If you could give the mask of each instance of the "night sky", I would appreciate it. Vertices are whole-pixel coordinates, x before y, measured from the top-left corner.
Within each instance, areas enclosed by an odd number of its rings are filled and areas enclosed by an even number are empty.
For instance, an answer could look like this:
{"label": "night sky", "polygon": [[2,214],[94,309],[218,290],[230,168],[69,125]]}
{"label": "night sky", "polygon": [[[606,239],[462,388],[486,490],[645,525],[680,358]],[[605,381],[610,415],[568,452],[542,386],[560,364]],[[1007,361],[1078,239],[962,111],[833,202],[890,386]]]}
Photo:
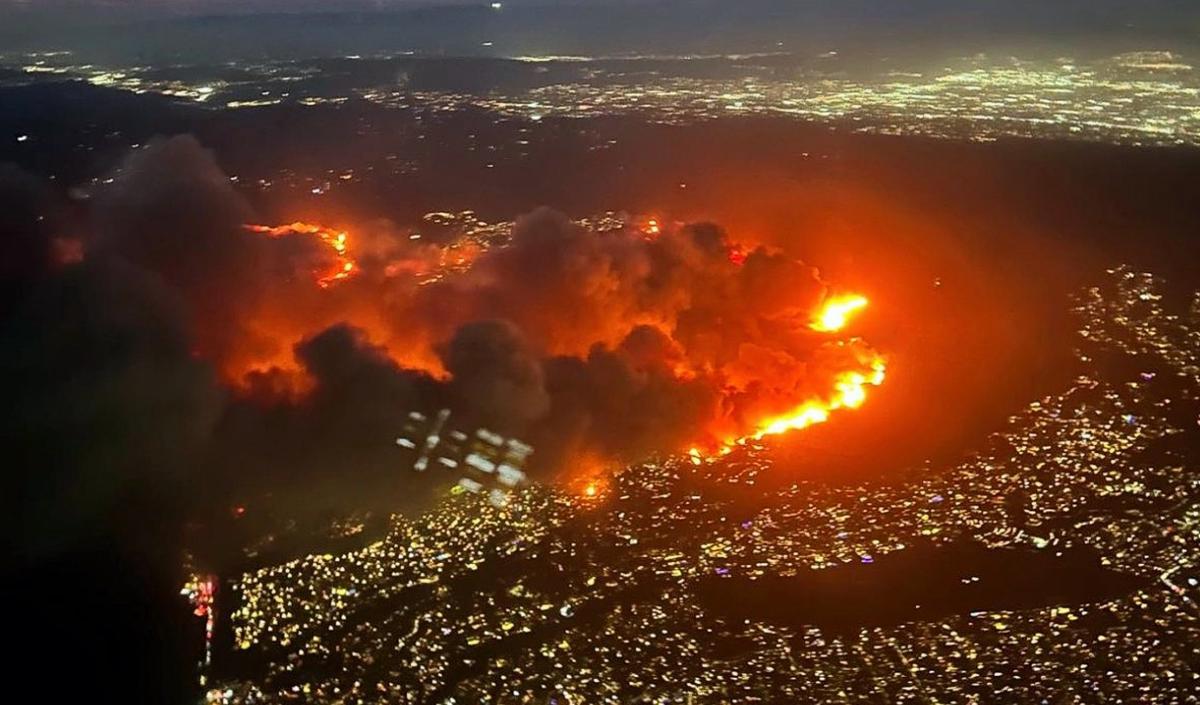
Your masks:
{"label": "night sky", "polygon": [[[593,9],[639,8],[653,13],[702,10],[716,15],[769,16],[778,19],[853,18],[857,20],[895,23],[954,21],[965,18],[997,24],[1010,23],[1066,29],[1073,24],[1081,26],[1107,25],[1111,27],[1165,26],[1183,21],[1189,30],[1196,30],[1200,10],[1189,0],[1066,0],[1050,3],[1027,0],[982,0],[965,3],[958,0],[921,0],[896,4],[887,0],[795,0],[750,0],[742,3],[723,0],[505,0],[507,10],[524,7],[565,8],[582,12]],[[341,0],[335,4],[320,0],[0,0],[0,11],[54,17],[64,22],[90,17],[250,14],[286,12],[346,12],[404,10],[434,7],[486,7],[491,3],[480,0]]]}
{"label": "night sky", "polygon": [[509,56],[563,54],[729,53],[771,51],[909,54],[916,52],[938,57],[1000,51],[1026,55],[1044,49],[1050,55],[1092,53],[1105,55],[1150,47],[1185,52],[1193,50],[1200,35],[1200,4],[1183,0],[1067,0],[1051,3],[1028,0],[923,0],[901,3],[878,0],[748,0],[741,2],[705,0],[506,0],[498,12],[481,0],[243,0],[0,0],[0,45],[10,50],[68,49],[97,62],[148,61],[235,61],[267,55],[274,59],[366,53],[414,51],[420,54]]}

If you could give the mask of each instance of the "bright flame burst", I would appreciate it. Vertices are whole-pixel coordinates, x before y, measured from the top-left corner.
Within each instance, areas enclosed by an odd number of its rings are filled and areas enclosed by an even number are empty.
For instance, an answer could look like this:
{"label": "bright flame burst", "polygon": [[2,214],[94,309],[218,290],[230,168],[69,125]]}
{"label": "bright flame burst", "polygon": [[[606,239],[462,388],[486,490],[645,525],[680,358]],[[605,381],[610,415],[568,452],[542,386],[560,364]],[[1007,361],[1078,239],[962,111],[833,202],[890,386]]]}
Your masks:
{"label": "bright flame burst", "polygon": [[[777,435],[806,428],[827,421],[833,412],[840,409],[856,409],[865,404],[868,386],[880,386],[886,377],[886,360],[877,353],[864,362],[869,371],[848,371],[840,373],[835,377],[833,393],[827,398],[808,400],[784,414],[765,419],[756,424],[756,430],[747,436],[727,441],[713,455],[724,455],[732,451],[735,446],[752,440],[756,441],[770,435]],[[843,295],[828,299],[816,313],[809,327],[820,332],[834,332],[844,327],[850,316],[866,307],[869,301],[861,295]],[[705,456],[698,448],[693,447],[687,450],[693,464],[700,464]]]}
{"label": "bright flame burst", "polygon": [[864,296],[851,294],[834,297],[826,301],[809,327],[820,332],[834,332],[844,328],[850,316],[868,305],[868,301]]}
{"label": "bright flame burst", "polygon": [[309,235],[317,238],[335,252],[335,265],[313,273],[317,283],[321,288],[326,288],[335,282],[349,278],[356,272],[356,264],[349,254],[348,245],[348,233],[314,224],[302,222],[296,222],[276,227],[250,224],[244,227],[251,232],[260,233],[272,238],[279,238],[291,235]]}
{"label": "bright flame burst", "polygon": [[827,400],[810,400],[785,415],[770,419],[759,424],[758,431],[751,436],[754,440],[759,440],[768,435],[777,435],[827,421],[832,411],[840,409],[857,409],[865,402],[868,386],[879,386],[884,380],[886,372],[886,364],[882,357],[876,356],[871,362],[871,372],[867,374],[855,371],[842,373],[837,376],[834,387],[835,393]]}
{"label": "bright flame burst", "polygon": [[[786,414],[760,422],[757,431],[750,437],[758,441],[768,435],[777,435],[827,421],[832,412],[839,409],[857,409],[866,401],[867,386],[878,386],[883,383],[886,373],[886,362],[882,356],[875,355],[868,363],[871,372],[849,371],[840,373],[835,378],[833,395],[827,399],[807,401]],[[829,298],[818,311],[809,327],[820,332],[835,332],[844,327],[850,316],[868,306],[868,300],[861,295],[851,294]]]}
{"label": "bright flame burst", "polygon": [[[861,361],[861,369],[842,372],[835,376],[832,393],[826,397],[806,400],[786,413],[764,419],[754,425],[755,430],[744,437],[727,440],[711,454],[694,447],[688,451],[692,463],[699,464],[706,458],[730,453],[736,445],[826,422],[834,411],[841,409],[857,409],[865,403],[869,387],[882,385],[886,372],[886,361],[882,356],[874,355]],[[324,289],[357,273],[357,265],[350,255],[347,232],[305,222],[295,222],[281,226],[245,225],[248,231],[276,238],[295,235],[315,237],[335,254],[332,265],[314,271],[315,282]],[[843,294],[827,298],[809,322],[809,329],[823,333],[833,333],[842,330],[853,316],[868,306],[868,298],[857,294]],[[584,498],[596,498],[603,492],[603,485],[593,479],[578,489]],[[661,234],[663,226],[659,220],[650,217],[643,225],[641,231],[651,238]],[[747,255],[740,247],[734,246],[729,251],[729,259],[736,264],[743,264]],[[457,266],[468,265],[476,253],[458,252]],[[440,265],[445,268],[448,262],[442,261]]]}

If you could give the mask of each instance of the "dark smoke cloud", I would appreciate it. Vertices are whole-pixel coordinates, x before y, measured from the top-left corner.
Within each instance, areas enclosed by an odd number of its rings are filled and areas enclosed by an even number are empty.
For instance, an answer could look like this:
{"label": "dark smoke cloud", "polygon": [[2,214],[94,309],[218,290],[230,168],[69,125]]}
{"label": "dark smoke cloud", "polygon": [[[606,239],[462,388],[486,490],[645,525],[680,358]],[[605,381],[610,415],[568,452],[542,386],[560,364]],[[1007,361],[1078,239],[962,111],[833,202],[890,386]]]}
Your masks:
{"label": "dark smoke cloud", "polygon": [[401,368],[380,348],[370,343],[362,330],[339,324],[299,343],[294,353],[314,385],[299,399],[249,395],[238,398],[230,406],[213,440],[213,466],[221,468],[220,484],[229,489],[223,506],[238,502],[251,503],[270,493],[279,512],[304,521],[365,507],[387,511],[412,510],[427,503],[433,485],[447,478],[422,476],[405,470],[394,442],[410,410],[439,408],[449,402],[444,385],[423,373]]}
{"label": "dark smoke cloud", "polygon": [[553,456],[552,463],[570,470],[571,453],[586,450],[608,458],[636,458],[657,450],[680,448],[696,438],[697,429],[703,429],[718,413],[719,396],[712,379],[699,377],[688,380],[677,380],[670,365],[674,351],[674,343],[655,327],[636,327],[615,351],[597,344],[584,359],[562,355],[547,362],[548,387],[554,404],[545,424],[535,432],[539,447]]}
{"label": "dark smoke cloud", "polygon": [[[187,494],[215,517],[235,503],[269,501],[280,517],[340,512],[367,504],[412,509],[427,500],[438,479],[404,472],[393,441],[409,412],[453,408],[456,420],[518,436],[537,447],[531,471],[545,477],[570,468],[578,454],[615,462],[744,432],[757,419],[827,390],[833,371],[855,365],[855,345],[832,344],[807,330],[807,318],[826,291],[813,269],[763,248],[743,254],[715,224],[669,227],[653,238],[633,229],[596,234],[545,208],[518,219],[510,245],[485,252],[467,269],[425,286],[417,285],[442,251],[410,240],[400,227],[370,227],[352,237],[359,275],[325,289],[311,275],[328,269],[330,247],[305,234],[270,236],[244,228],[256,216],[209,153],[190,136],[156,140],[131,154],[92,200],[82,263],[55,253],[55,220],[43,218],[41,186],[21,174],[3,174],[4,246],[16,264],[6,264],[5,282],[23,281],[20,295],[6,296],[5,361],[9,369],[33,364],[13,393],[21,414],[11,426],[29,457],[17,497],[43,492],[44,516],[85,526],[112,511],[124,486],[151,486],[156,478],[186,477]],[[40,484],[35,466],[49,466],[57,479]],[[73,442],[56,447],[55,433],[67,433]]]}
{"label": "dark smoke cloud", "polygon": [[76,264],[58,262],[52,225],[59,219],[45,190],[9,170],[0,183],[0,203],[5,204],[0,230],[6,257],[4,317],[0,324],[0,368],[6,372],[6,399],[3,428],[11,471],[4,475],[15,484],[5,497],[17,500],[5,517],[18,528],[3,532],[5,540],[21,537],[20,549],[38,553],[85,536],[113,520],[112,512],[128,493],[176,494],[172,489],[218,416],[221,394],[206,365],[192,358],[182,303],[158,276],[116,257],[99,256]]}
{"label": "dark smoke cloud", "polygon": [[[255,221],[253,210],[235,189],[212,155],[190,135],[156,139],[131,153],[96,196],[94,233],[87,247],[89,257],[119,258],[158,276],[184,301],[187,321],[197,353],[221,368],[249,356],[286,353],[297,339],[282,341],[256,323],[266,306],[297,306],[304,312],[312,311],[311,271],[328,266],[333,253],[319,242],[307,237],[268,238],[247,231],[244,226]],[[326,315],[326,326],[337,321]]]}
{"label": "dark smoke cloud", "polygon": [[505,432],[525,431],[531,422],[541,419],[549,409],[550,399],[546,389],[541,360],[517,327],[506,321],[489,320],[465,324],[456,331],[453,338],[440,349],[443,364],[452,378],[451,387],[460,406],[473,410],[476,415]]}
{"label": "dark smoke cloud", "polygon": [[[158,276],[117,257],[99,256],[80,262],[73,248],[62,249],[60,224],[69,220],[50,190],[9,168],[0,167],[0,248],[3,252],[3,302],[0,308],[0,362],[5,400],[0,415],[0,443],[4,449],[2,529],[4,602],[14,608],[7,625],[23,646],[8,664],[18,672],[44,672],[46,653],[70,665],[72,679],[54,686],[57,698],[107,700],[94,686],[102,681],[112,695],[150,702],[182,702],[191,697],[182,613],[176,596],[180,555],[180,519],[192,511],[190,487],[198,471],[196,462],[220,414],[224,396],[207,364],[192,357],[184,303]],[[26,701],[45,697],[46,680],[35,678],[13,683],[9,695]]]}
{"label": "dark smoke cloud", "polygon": [[97,195],[95,234],[88,247],[89,256],[121,258],[160,277],[187,302],[187,315],[199,349],[208,357],[219,357],[249,336],[241,323],[247,307],[253,306],[262,293],[266,242],[247,237],[241,227],[251,217],[251,209],[232,187],[212,156],[190,136],[154,140],[144,148],[133,151],[113,176],[114,181]]}

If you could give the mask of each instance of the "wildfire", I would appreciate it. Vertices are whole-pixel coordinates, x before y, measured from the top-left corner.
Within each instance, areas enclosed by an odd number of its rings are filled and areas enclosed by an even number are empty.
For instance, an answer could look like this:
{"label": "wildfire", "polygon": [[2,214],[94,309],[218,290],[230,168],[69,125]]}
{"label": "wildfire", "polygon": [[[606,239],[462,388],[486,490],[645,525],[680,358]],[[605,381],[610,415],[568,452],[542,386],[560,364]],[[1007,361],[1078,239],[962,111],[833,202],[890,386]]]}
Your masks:
{"label": "wildfire", "polygon": [[592,501],[600,499],[606,492],[607,486],[607,482],[604,476],[598,475],[588,478],[582,478],[573,482],[574,493],[582,500],[587,501]]}
{"label": "wildfire", "polygon": [[[838,411],[864,406],[871,388],[883,384],[887,361],[858,340],[840,340],[839,333],[870,304],[866,296],[854,293],[827,295],[804,322],[786,326],[788,333],[805,332],[801,339],[813,338],[809,331],[822,335],[816,347],[829,352],[817,370],[829,387],[813,387],[815,375],[793,369],[801,362],[786,354],[772,355],[772,340],[758,353],[755,345],[729,376],[722,378],[723,369],[705,371],[681,344],[670,345],[660,360],[676,382],[715,383],[730,379],[730,394],[740,394],[738,400],[722,407],[729,410],[696,431],[705,443],[687,450],[689,461],[697,465],[730,452],[739,445],[826,422]],[[387,251],[386,277],[412,276],[419,285],[434,283],[471,271],[489,250],[472,240],[443,246],[418,242],[420,235],[403,240],[403,248]],[[320,244],[312,273],[316,284],[325,289],[360,273],[358,264],[351,254],[349,232],[306,222],[295,222],[276,226],[247,224],[245,230],[271,238],[315,238]],[[680,242],[689,242],[686,228],[655,216],[635,221],[630,235],[639,246],[656,247],[652,242],[663,238],[681,238]],[[402,366],[425,371],[440,379],[448,376],[430,343],[429,347],[391,348],[387,352]],[[295,370],[297,366],[284,346],[268,359],[261,352],[251,365],[240,359],[234,362],[230,379],[238,379],[248,370]],[[604,473],[594,469],[576,475],[575,493],[582,499],[597,499],[605,495]],[[390,331],[370,305],[355,301],[355,325],[369,329],[375,339],[387,340]],[[779,257],[724,239],[725,256],[735,265],[742,265],[751,257]],[[772,272],[715,267],[708,275],[749,280],[770,277]],[[372,262],[380,257],[371,233],[364,233],[356,244],[360,256],[369,251]],[[291,307],[273,319],[262,315],[264,329],[277,330],[276,319],[291,323]],[[487,279],[499,276],[503,285],[519,288],[518,283],[502,280],[508,270],[493,263]],[[310,332],[294,325],[277,337],[293,341]],[[773,386],[767,378],[780,369],[781,383]],[[822,285],[815,277],[805,291],[817,292]],[[596,324],[598,336],[608,331],[601,316]],[[705,311],[701,315],[717,320],[721,312]],[[347,300],[356,294],[357,287],[345,290]],[[762,383],[760,391],[745,380]],[[602,466],[609,458],[600,458],[593,464]],[[287,382],[302,390],[303,382]],[[833,360],[845,361],[830,369]],[[796,302],[813,300],[798,296]]]}
{"label": "wildfire", "polygon": [[[830,397],[807,400],[784,414],[764,419],[756,424],[756,430],[749,435],[727,441],[717,448],[715,453],[705,454],[695,447],[689,448],[688,453],[691,462],[698,465],[707,457],[716,457],[731,452],[734,446],[753,440],[757,441],[771,435],[778,435],[826,422],[833,412],[842,409],[857,409],[866,402],[868,387],[881,385],[886,377],[886,359],[874,353],[869,359],[863,361],[863,369],[841,372],[835,378]],[[820,332],[832,332],[844,327],[852,314],[866,307],[868,300],[861,295],[846,295],[833,298],[825,302],[815,315],[809,327]]]}
{"label": "wildfire", "polygon": [[313,273],[318,285],[325,288],[338,281],[346,279],[355,274],[356,268],[354,260],[350,257],[348,247],[348,233],[314,224],[302,222],[293,223],[279,226],[270,226],[250,224],[244,226],[248,231],[263,234],[272,238],[279,238],[291,235],[305,235],[314,236],[334,251],[335,256],[333,265]]}
{"label": "wildfire", "polygon": [[744,264],[748,256],[748,254],[742,246],[736,244],[731,246],[728,252],[728,257],[729,261],[736,265],[740,266]]}
{"label": "wildfire", "polygon": [[751,437],[755,440],[759,440],[768,435],[777,435],[827,421],[833,411],[840,409],[857,409],[866,401],[867,386],[878,386],[884,382],[886,371],[886,364],[882,357],[877,357],[871,361],[871,370],[870,374],[854,371],[839,374],[834,384],[835,392],[828,400],[810,400],[782,416],[766,420],[760,424],[757,432]]}
{"label": "wildfire", "polygon": [[834,297],[826,301],[810,326],[814,330],[821,332],[836,332],[845,326],[850,316],[868,305],[868,301],[864,296],[851,294]]}

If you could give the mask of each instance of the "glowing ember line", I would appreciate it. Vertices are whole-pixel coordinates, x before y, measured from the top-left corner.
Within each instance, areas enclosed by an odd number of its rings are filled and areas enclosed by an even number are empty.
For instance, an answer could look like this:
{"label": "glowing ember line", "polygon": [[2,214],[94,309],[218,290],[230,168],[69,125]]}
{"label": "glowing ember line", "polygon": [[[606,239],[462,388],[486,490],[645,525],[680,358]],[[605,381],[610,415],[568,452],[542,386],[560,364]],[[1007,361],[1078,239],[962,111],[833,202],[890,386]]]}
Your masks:
{"label": "glowing ember line", "polygon": [[[832,395],[824,399],[808,399],[783,415],[767,418],[757,423],[754,433],[727,441],[719,447],[715,453],[705,454],[695,447],[688,449],[691,463],[699,465],[705,457],[715,457],[727,454],[737,445],[760,440],[767,436],[783,434],[795,430],[799,430],[828,421],[833,412],[842,409],[857,409],[865,403],[869,387],[882,385],[886,376],[886,360],[881,356],[875,355],[868,360],[862,361],[868,369],[841,372],[835,376]],[[851,314],[866,307],[868,300],[860,295],[847,295],[829,299],[819,310],[810,325],[815,331],[832,332],[843,327]]]}
{"label": "glowing ember line", "polygon": [[[757,432],[750,437],[757,441],[768,435],[777,435],[827,421],[833,411],[844,408],[857,409],[866,401],[867,386],[879,386],[884,380],[886,373],[886,362],[882,357],[876,356],[870,362],[870,373],[855,371],[841,372],[835,379],[833,396],[826,400],[808,400],[785,415],[769,419],[759,424]],[[868,300],[861,295],[851,294],[831,298],[824,303],[810,325],[815,331],[834,332],[844,327],[852,314],[868,306]]]}
{"label": "glowing ember line", "polygon": [[756,433],[751,436],[754,440],[761,440],[764,436],[781,434],[827,421],[833,411],[840,409],[857,409],[865,402],[867,394],[867,386],[878,386],[883,383],[886,373],[886,364],[882,357],[876,357],[871,364],[871,374],[866,374],[854,371],[841,373],[836,378],[834,395],[829,400],[810,400],[785,415],[764,421],[760,424]]}
{"label": "glowing ember line", "polygon": [[248,231],[263,234],[272,238],[279,238],[291,235],[309,235],[317,237],[320,241],[332,249],[336,255],[336,265],[323,271],[313,272],[317,283],[321,288],[326,288],[335,282],[349,278],[356,271],[356,264],[350,256],[348,248],[348,233],[309,223],[295,222],[290,224],[278,226],[269,226],[249,224],[244,226]]}

